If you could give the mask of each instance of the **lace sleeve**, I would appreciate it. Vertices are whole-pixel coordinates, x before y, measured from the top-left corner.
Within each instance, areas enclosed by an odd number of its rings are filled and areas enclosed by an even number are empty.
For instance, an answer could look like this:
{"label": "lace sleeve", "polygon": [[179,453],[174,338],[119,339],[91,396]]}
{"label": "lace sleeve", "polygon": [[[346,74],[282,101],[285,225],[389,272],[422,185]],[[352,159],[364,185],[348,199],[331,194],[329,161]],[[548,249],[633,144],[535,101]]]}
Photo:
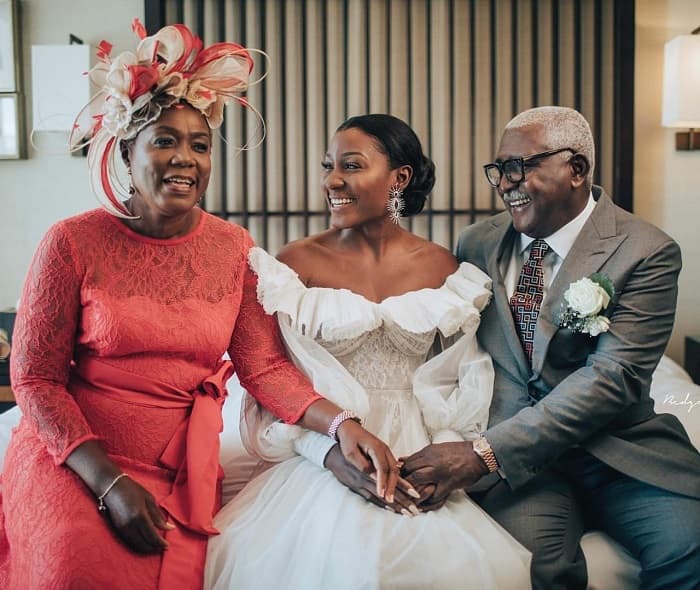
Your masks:
{"label": "lace sleeve", "polygon": [[75,447],[87,440],[96,439],[75,400],[67,388],[70,365],[72,359],[80,309],[81,274],[78,270],[73,247],[67,234],[60,224],[51,228],[41,242],[33,258],[25,283],[15,326],[11,359],[11,380],[16,400],[24,415],[57,463],[62,463]]}
{"label": "lace sleeve", "polygon": [[244,280],[242,296],[239,313],[229,349],[229,354],[243,387],[270,412],[288,423],[294,423],[299,420],[309,405],[321,397],[314,390],[307,378],[289,361],[282,343],[276,318],[271,315],[267,315],[257,299],[257,277],[248,264],[247,252],[253,246],[252,239],[246,234],[247,242],[244,246],[243,271]]}

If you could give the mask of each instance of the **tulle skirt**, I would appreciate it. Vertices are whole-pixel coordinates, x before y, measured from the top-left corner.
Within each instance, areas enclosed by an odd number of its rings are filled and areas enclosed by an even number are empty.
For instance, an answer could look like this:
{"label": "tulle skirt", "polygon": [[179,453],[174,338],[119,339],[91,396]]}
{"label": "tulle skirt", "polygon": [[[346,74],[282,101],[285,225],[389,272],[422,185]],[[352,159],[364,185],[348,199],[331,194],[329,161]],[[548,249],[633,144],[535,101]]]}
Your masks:
{"label": "tulle skirt", "polygon": [[209,539],[204,588],[211,590],[297,589],[302,590],[440,589],[519,590],[530,588],[530,554],[462,492],[454,492],[441,510],[414,516],[402,516],[369,503],[340,484],[331,472],[320,468],[301,456],[279,464],[255,478],[216,517],[214,523],[222,534]]}

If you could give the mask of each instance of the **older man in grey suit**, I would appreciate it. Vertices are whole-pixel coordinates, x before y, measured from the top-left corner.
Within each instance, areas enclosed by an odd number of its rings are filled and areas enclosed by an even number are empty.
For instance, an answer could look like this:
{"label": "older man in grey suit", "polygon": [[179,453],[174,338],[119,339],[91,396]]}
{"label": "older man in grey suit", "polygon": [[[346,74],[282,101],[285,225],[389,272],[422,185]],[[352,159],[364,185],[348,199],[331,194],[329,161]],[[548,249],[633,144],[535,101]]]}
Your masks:
{"label": "older man in grey suit", "polygon": [[467,486],[482,506],[533,553],[532,574],[534,588],[571,590],[586,587],[586,568],[579,542],[585,526],[602,529],[628,549],[642,563],[641,587],[692,590],[700,587],[700,457],[676,417],[655,413],[649,394],[651,376],[665,348],[674,320],[681,256],[677,244],[660,230],[617,207],[599,187],[591,185],[595,148],[588,123],[577,111],[561,107],[542,107],[523,112],[506,125],[495,162],[485,167],[487,178],[504,200],[507,211],[465,229],[456,248],[458,258],[476,265],[493,277],[493,301],[483,314],[478,336],[481,345],[492,355],[496,376],[489,426],[478,441],[432,445],[405,460],[403,474],[420,489],[432,484],[434,492],[421,508],[440,507],[451,490]]}

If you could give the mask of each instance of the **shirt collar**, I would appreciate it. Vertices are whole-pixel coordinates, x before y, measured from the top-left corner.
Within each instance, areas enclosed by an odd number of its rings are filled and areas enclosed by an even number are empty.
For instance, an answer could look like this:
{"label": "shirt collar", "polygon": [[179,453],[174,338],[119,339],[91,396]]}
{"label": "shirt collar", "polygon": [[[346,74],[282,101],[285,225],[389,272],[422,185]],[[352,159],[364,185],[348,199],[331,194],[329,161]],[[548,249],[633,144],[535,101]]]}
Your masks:
{"label": "shirt collar", "polygon": [[[590,216],[596,204],[591,191],[589,197],[585,207],[576,217],[551,235],[545,238],[547,244],[562,260],[565,259],[584,225]],[[519,253],[522,254],[531,244],[536,239],[524,234],[520,234],[520,244]]]}

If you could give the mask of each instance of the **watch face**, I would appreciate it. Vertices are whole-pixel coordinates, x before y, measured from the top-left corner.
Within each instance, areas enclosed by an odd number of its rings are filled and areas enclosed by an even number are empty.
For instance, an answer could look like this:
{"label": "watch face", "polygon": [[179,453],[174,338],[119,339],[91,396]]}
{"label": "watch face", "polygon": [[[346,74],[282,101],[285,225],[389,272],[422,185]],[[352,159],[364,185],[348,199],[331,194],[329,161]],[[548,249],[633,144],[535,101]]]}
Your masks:
{"label": "watch face", "polygon": [[476,439],[473,443],[473,450],[479,454],[483,453],[487,451],[489,447],[488,443],[482,438],[478,438],[480,439]]}

